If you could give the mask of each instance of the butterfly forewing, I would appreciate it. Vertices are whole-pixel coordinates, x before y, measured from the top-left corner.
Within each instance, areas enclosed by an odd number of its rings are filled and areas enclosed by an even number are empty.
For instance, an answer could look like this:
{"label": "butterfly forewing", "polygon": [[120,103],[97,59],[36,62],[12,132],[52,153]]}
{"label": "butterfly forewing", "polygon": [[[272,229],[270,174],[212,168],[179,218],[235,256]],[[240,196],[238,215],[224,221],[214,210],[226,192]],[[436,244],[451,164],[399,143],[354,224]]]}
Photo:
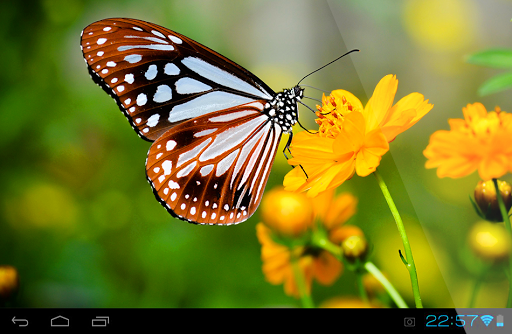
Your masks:
{"label": "butterfly forewing", "polygon": [[262,100],[217,112],[204,115],[185,122],[170,129],[153,143],[148,154],[146,165],[146,173],[156,197],[172,215],[193,223],[228,225],[243,222],[256,211],[272,165],[281,134],[281,128],[261,112],[266,101]]}
{"label": "butterfly forewing", "polygon": [[268,86],[244,68],[206,47],[182,35],[157,25],[139,20],[118,18],[101,20],[86,27],[82,33],[81,44],[83,54],[92,78],[109,94],[113,97],[138,134],[146,140],[154,141],[170,128],[175,125],[199,116],[262,99],[270,100],[275,94]]}

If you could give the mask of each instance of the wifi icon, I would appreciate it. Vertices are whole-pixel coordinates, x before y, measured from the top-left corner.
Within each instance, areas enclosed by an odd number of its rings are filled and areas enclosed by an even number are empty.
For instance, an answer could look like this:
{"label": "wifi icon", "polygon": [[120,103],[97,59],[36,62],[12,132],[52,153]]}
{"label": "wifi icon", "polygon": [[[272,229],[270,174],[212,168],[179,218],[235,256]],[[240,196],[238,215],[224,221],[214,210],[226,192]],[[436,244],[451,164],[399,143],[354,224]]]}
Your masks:
{"label": "wifi icon", "polygon": [[486,326],[487,327],[493,319],[493,316],[489,315],[484,315],[479,318],[482,320],[482,321]]}

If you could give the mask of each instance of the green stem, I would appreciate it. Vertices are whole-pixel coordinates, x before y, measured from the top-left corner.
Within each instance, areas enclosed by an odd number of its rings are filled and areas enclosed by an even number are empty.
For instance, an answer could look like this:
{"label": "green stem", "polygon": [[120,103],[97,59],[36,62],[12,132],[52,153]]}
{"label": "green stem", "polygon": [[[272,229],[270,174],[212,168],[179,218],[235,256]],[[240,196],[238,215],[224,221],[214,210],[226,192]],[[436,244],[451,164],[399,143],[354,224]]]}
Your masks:
{"label": "green stem", "polygon": [[[403,308],[409,308],[398,292],[394,287],[380,271],[374,264],[368,261],[362,265],[365,269],[367,271],[371,274],[383,285],[387,292],[398,307]],[[326,236],[319,234],[315,234],[313,237],[313,244],[329,252],[333,255],[339,260],[342,261],[342,248],[328,240]],[[363,300],[364,300],[363,294],[362,296]],[[366,290],[364,293],[366,294]]]}
{"label": "green stem", "polygon": [[395,220],[398,229],[402,240],[405,251],[406,257],[406,267],[409,272],[413,293],[415,304],[417,308],[423,308],[419,290],[418,278],[412,252],[406,232],[401,218],[395,204],[387,187],[377,169],[373,174],[374,174]]}
{"label": "green stem", "polygon": [[363,270],[362,272],[360,268],[357,268],[356,271],[356,279],[359,292],[360,295],[362,300],[366,305],[370,305],[368,294],[364,286],[363,279]]}
{"label": "green stem", "polygon": [[303,308],[313,308],[314,306],[313,302],[310,295],[309,295],[307,291],[306,284],[303,273],[300,269],[299,262],[298,258],[292,256],[292,266],[300,297],[302,304]]}
{"label": "green stem", "polygon": [[373,263],[368,261],[364,264],[364,268],[378,280],[384,287],[392,299],[399,308],[409,308],[398,292],[377,267]]}
{"label": "green stem", "polygon": [[[500,210],[506,230],[508,231],[509,236],[512,241],[512,229],[510,219],[502,197],[499,188],[498,183],[496,178],[494,178],[493,181],[496,191],[497,198]],[[509,293],[507,303],[507,308],[512,308],[512,257],[511,259],[512,254],[509,254],[509,264],[510,268],[509,275]]]}
{"label": "green stem", "polygon": [[489,269],[488,265],[481,264],[479,270],[477,277],[476,277],[472,292],[471,293],[468,308],[474,308],[475,302],[478,295],[478,293],[483,282],[484,278],[486,274]]}

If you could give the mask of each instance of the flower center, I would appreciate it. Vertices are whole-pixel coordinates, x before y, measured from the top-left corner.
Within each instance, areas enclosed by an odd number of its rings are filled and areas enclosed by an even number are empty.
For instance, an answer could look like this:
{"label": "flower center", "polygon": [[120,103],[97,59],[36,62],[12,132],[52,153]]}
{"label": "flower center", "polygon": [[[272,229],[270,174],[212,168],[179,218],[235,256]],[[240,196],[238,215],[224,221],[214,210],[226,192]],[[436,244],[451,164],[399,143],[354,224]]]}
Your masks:
{"label": "flower center", "polygon": [[319,118],[314,121],[319,125],[319,131],[318,133],[320,137],[332,138],[336,138],[341,131],[345,115],[353,111],[355,108],[346,100],[345,96],[340,97],[334,97],[331,95],[328,97],[323,96],[322,102],[322,106],[317,105],[318,110],[316,114]]}

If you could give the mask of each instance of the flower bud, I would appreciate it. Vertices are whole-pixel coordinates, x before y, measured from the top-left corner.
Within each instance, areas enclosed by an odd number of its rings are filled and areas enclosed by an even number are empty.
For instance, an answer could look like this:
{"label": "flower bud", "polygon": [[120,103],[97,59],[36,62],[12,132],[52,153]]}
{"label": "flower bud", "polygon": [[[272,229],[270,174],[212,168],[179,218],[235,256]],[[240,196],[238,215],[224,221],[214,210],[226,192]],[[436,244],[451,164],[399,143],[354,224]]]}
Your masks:
{"label": "flower bud", "polygon": [[[495,186],[493,180],[487,181],[479,181],[474,192],[475,201],[483,214],[483,218],[495,222],[502,222],[503,220],[497,199]],[[504,181],[497,180],[497,183],[507,211],[508,212],[512,206],[512,188],[510,184]]]}
{"label": "flower bud", "polygon": [[14,267],[7,265],[0,265],[0,301],[7,300],[18,290],[19,284],[18,272]]}
{"label": "flower bud", "polygon": [[511,242],[507,232],[502,224],[495,224],[485,221],[480,221],[474,225],[469,234],[469,244],[473,252],[479,257],[485,260],[498,261],[508,258],[511,248]]}
{"label": "flower bud", "polygon": [[354,262],[358,259],[362,259],[366,255],[368,248],[368,244],[363,236],[356,235],[352,235],[344,240],[341,245],[343,252],[344,257],[350,262]]}
{"label": "flower bud", "polygon": [[265,194],[261,207],[261,213],[263,222],[275,232],[283,236],[296,237],[305,232],[313,223],[313,206],[311,200],[303,193],[298,193],[286,191],[281,188],[275,188]]}

